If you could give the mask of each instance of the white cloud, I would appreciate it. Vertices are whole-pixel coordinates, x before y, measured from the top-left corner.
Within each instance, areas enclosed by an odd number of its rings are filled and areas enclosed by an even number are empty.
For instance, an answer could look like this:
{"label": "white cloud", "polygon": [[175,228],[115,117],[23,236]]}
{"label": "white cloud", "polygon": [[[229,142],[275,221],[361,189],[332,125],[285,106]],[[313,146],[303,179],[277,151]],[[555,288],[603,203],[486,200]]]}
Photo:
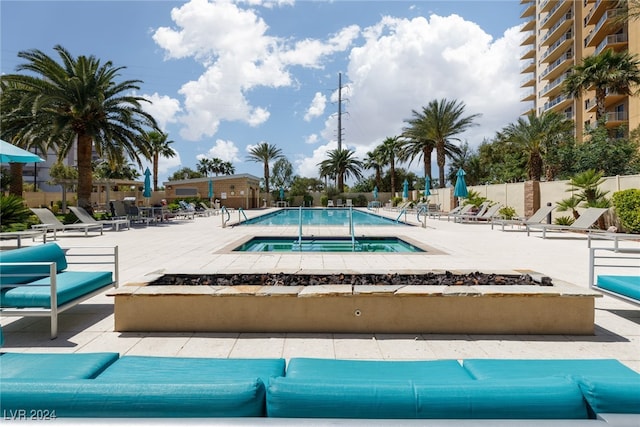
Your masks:
{"label": "white cloud", "polygon": [[181,111],[180,103],[177,99],[164,95],[160,95],[157,93],[150,95],[143,95],[144,98],[148,99],[152,103],[142,103],[142,107],[144,111],[152,115],[156,120],[160,129],[164,131],[168,123],[175,123],[177,120],[175,115]]}
{"label": "white cloud", "polygon": [[204,158],[218,158],[224,161],[233,162],[237,162],[242,160],[238,157],[239,150],[235,143],[231,141],[227,140],[218,139],[212,147],[208,150],[206,154],[200,154],[196,156],[197,160]]}
{"label": "white cloud", "polygon": [[[154,41],[165,50],[166,59],[193,58],[204,67],[203,73],[198,79],[185,83],[178,92],[184,97],[184,115],[179,118],[183,126],[181,134],[185,139],[196,140],[204,136],[214,136],[222,121],[241,121],[253,126],[258,126],[268,120],[271,115],[266,106],[254,106],[247,98],[248,92],[259,87],[276,88],[287,87],[296,84],[290,73],[290,67],[294,65],[312,68],[321,68],[322,59],[337,52],[346,50],[359,32],[358,26],[349,26],[325,41],[306,39],[291,46],[283,39],[269,35],[269,27],[253,9],[244,9],[230,1],[193,0],[171,11],[171,16],[176,28],[162,27],[157,29],[153,35]],[[259,1],[249,0],[249,4],[269,7],[273,5],[288,5],[289,1]]]}
{"label": "white cloud", "polygon": [[331,150],[335,150],[337,147],[337,141],[332,141],[316,148],[311,156],[300,159],[294,162],[296,169],[296,174],[306,177],[318,177],[319,173],[319,169],[318,164],[327,158],[326,153]]}
{"label": "white cloud", "polygon": [[[474,146],[503,126],[517,119],[520,113],[519,64],[520,36],[518,27],[507,30],[500,39],[494,40],[477,25],[456,15],[445,17],[432,15],[428,20],[422,17],[409,20],[385,17],[376,25],[363,30],[365,42],[351,50],[347,75],[349,91],[348,115],[343,118],[345,140],[357,146],[369,146],[382,141],[385,137],[398,135],[413,110],[418,110],[432,100],[444,98],[466,103],[466,114],[483,114],[476,122],[480,125],[460,137]],[[335,138],[336,129],[335,117],[326,121],[323,135],[326,139]]]}
{"label": "white cloud", "polygon": [[305,115],[304,120],[308,122],[312,120],[313,118],[321,116],[324,112],[326,107],[327,100],[326,96],[317,91],[311,103],[311,104],[307,110]]}
{"label": "white cloud", "polygon": [[305,143],[308,144],[314,144],[318,142],[319,138],[320,137],[316,134],[310,134],[312,135],[308,135],[305,139]]}

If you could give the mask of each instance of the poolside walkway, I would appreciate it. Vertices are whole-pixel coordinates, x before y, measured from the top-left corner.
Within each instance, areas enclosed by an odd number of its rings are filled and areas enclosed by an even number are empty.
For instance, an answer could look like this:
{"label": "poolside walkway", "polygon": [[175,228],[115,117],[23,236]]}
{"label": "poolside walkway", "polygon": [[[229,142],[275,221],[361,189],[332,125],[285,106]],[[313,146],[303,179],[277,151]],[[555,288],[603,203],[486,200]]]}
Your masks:
{"label": "poolside walkway", "polygon": [[[436,270],[473,270],[486,272],[500,270],[528,269],[588,288],[588,249],[585,235],[560,232],[543,240],[537,232],[530,237],[516,228],[503,232],[484,224],[461,224],[434,219],[427,220],[427,227],[399,225],[371,227],[355,226],[356,235],[405,236],[443,253],[422,253],[234,253],[229,249],[248,236],[298,236],[298,227],[239,226],[222,228],[220,215],[120,231],[106,231],[103,236],[87,237],[69,232],[57,233],[60,246],[119,246],[121,284],[145,281],[149,275],[158,273],[307,272],[329,271],[379,273]],[[59,335],[56,340],[49,340],[49,319],[10,317],[0,319],[6,339],[3,351],[20,352],[84,352],[113,351],[132,355],[183,356],[246,358],[269,357],[310,357],[360,359],[451,359],[476,358],[615,358],[640,372],[640,307],[605,296],[596,300],[596,332],[594,336],[542,335],[337,334],[237,333],[121,333],[113,331],[113,297],[100,295],[60,315]],[[348,227],[304,227],[303,235],[348,235]],[[620,247],[640,247],[639,241],[622,241]],[[613,247],[613,241],[594,241],[593,246]],[[248,217],[263,214],[269,210],[246,211]],[[2,241],[2,249],[8,249],[16,241]],[[409,223],[417,224],[415,214],[406,217]],[[382,210],[379,212],[394,218],[399,214]],[[28,239],[23,239],[22,245],[39,244]],[[232,221],[237,220],[238,212],[232,212]]]}

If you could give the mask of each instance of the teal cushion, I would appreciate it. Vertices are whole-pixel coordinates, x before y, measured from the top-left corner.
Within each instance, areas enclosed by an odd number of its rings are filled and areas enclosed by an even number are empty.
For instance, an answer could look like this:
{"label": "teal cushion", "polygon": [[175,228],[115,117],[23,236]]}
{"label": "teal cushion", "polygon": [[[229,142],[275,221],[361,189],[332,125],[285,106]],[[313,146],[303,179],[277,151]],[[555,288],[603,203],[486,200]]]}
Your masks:
{"label": "teal cushion", "polygon": [[422,419],[586,419],[588,415],[585,402],[577,384],[566,378],[535,379],[504,381],[491,380],[444,384],[426,384],[412,381],[312,380],[285,377],[271,379],[267,391],[267,413],[269,417],[314,418]]}
{"label": "teal cushion", "polygon": [[592,379],[582,378],[578,381],[583,394],[593,412],[597,414],[612,413],[635,414],[640,414],[640,376],[636,378],[623,377],[625,378],[617,378],[613,377]]}
{"label": "teal cushion", "polygon": [[0,252],[0,282],[4,284],[23,283],[27,283],[37,279],[48,276],[50,271],[48,266],[32,266],[28,267],[20,266],[10,266],[2,265],[2,263],[24,263],[47,262],[56,262],[56,269],[58,273],[66,269],[67,265],[65,254],[63,250],[55,243],[46,243],[46,244],[16,249],[14,250]]}
{"label": "teal cushion", "polygon": [[600,288],[626,296],[640,301],[640,276],[606,276],[598,276],[597,280],[597,284]]}
{"label": "teal cushion", "polygon": [[358,379],[375,381],[379,379],[384,380],[392,379],[397,380],[432,381],[457,381],[472,380],[472,378],[457,360],[403,361],[338,360],[330,359],[300,358],[293,358],[288,362],[286,376],[292,378],[317,379]]}
{"label": "teal cushion", "polygon": [[209,383],[192,384],[154,383],[147,382],[137,383],[106,383],[93,380],[80,380],[40,382],[13,380],[8,380],[0,382],[0,413],[9,414],[19,410],[25,410],[27,414],[40,411],[54,411],[57,417],[117,418],[130,418],[153,417],[166,418],[263,416],[265,401],[265,385],[258,379],[239,381],[213,381]]}
{"label": "teal cushion", "polygon": [[637,377],[639,374],[615,359],[547,359],[543,360],[535,359],[464,359],[463,366],[475,379],[504,379],[537,378],[556,376],[583,376],[591,378],[615,376],[616,377]]}
{"label": "teal cushion", "polygon": [[13,353],[5,353],[0,356],[0,379],[35,379],[39,380],[76,379],[87,379],[94,378],[107,367],[118,359],[119,353],[83,353],[59,354]]}
{"label": "teal cushion", "polygon": [[[66,271],[57,275],[57,294],[58,306],[63,304],[113,283],[112,273],[108,271],[102,272],[92,272]],[[4,307],[16,307],[20,308],[29,307],[37,307],[50,308],[51,304],[50,297],[50,278],[47,277],[36,281],[13,288],[3,290],[0,294],[0,304]]]}
{"label": "teal cushion", "polygon": [[136,356],[123,356],[106,370],[98,376],[97,380],[113,382],[141,382],[145,381],[161,383],[205,383],[220,380],[243,380],[260,378],[265,384],[270,377],[285,375],[285,359],[230,359]]}

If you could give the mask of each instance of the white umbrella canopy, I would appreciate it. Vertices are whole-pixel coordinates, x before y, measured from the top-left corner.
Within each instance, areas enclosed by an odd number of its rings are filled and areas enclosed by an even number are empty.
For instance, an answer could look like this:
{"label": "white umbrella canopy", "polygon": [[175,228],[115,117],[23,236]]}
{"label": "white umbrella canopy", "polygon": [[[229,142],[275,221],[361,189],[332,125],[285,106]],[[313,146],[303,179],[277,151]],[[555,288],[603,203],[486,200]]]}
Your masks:
{"label": "white umbrella canopy", "polygon": [[25,163],[44,162],[44,160],[38,156],[28,151],[11,144],[5,141],[0,139],[0,163]]}

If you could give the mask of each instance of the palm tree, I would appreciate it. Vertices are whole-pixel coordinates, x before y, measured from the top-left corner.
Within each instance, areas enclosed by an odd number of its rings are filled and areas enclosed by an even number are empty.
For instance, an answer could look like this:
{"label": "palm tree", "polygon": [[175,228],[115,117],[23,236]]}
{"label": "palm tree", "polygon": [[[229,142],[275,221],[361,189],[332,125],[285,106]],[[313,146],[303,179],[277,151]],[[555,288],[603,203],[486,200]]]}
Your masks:
{"label": "palm tree", "polygon": [[399,159],[411,161],[422,158],[423,162],[425,176],[432,178],[431,161],[432,152],[435,148],[435,141],[428,136],[428,129],[424,126],[425,122],[425,116],[420,112],[412,110],[413,118],[405,121],[409,126],[403,128],[401,149],[399,153]]}
{"label": "palm tree", "polygon": [[366,169],[373,169],[375,173],[375,182],[379,189],[381,187],[382,179],[382,170],[385,163],[381,155],[380,145],[372,151],[367,152],[365,158],[363,162],[363,167]]}
{"label": "palm tree", "polygon": [[569,74],[563,83],[564,92],[570,96],[579,97],[590,88],[594,88],[597,108],[596,113],[596,120],[599,121],[606,116],[606,110],[605,99],[608,93],[618,93],[630,96],[633,92],[633,87],[640,84],[640,62],[635,55],[632,55],[628,52],[618,52],[608,49],[598,54],[585,57],[579,65],[573,66]]}
{"label": "palm tree", "polygon": [[170,158],[176,156],[176,152],[170,145],[175,142],[168,139],[168,135],[161,131],[154,130],[147,133],[147,137],[151,153],[153,181],[153,190],[158,192],[158,169],[159,157]]}
{"label": "palm tree", "polygon": [[344,192],[344,178],[352,177],[357,180],[361,179],[362,177],[361,169],[363,168],[363,163],[354,157],[355,151],[345,148],[343,149],[336,149],[328,152],[328,158],[319,163],[321,176],[335,176],[337,180],[337,188],[340,193]]}
{"label": "palm tree", "polygon": [[464,117],[465,103],[453,100],[442,99],[432,101],[423,109],[424,121],[423,125],[427,132],[427,137],[435,142],[435,146],[439,171],[439,187],[444,188],[446,183],[445,178],[445,169],[446,157],[459,153],[459,147],[451,145],[451,140],[461,141],[455,136],[464,132],[474,125],[474,120],[480,116],[480,114],[476,114]]}
{"label": "palm tree", "polygon": [[[141,103],[150,101],[131,94],[140,89],[138,80],[115,81],[124,67],[114,67],[110,60],[103,64],[93,56],[74,57],[60,45],[53,47],[59,56],[60,64],[40,50],[20,51],[17,56],[27,62],[17,66],[17,71],[27,71],[29,75],[12,74],[1,76],[2,80],[13,84],[12,89],[21,100],[21,104],[32,112],[32,120],[18,131],[17,138],[35,134],[46,135],[45,144],[57,143],[59,157],[64,158],[75,145],[78,171],[78,205],[91,210],[90,198],[92,190],[92,157],[94,148],[98,156],[106,159],[121,158],[123,152],[141,167],[141,157],[150,157],[146,134],[149,129],[157,129],[157,125],[152,116],[142,110]],[[20,120],[22,117],[14,117],[14,111],[8,111],[7,121]]]}
{"label": "palm tree", "polygon": [[573,122],[564,115],[554,111],[548,111],[538,116],[534,112],[530,112],[526,119],[519,118],[517,122],[507,125],[502,131],[498,132],[496,138],[505,142],[509,142],[517,147],[528,155],[527,171],[528,179],[538,181],[541,179],[543,168],[543,158],[548,148],[553,144],[557,144],[567,135],[573,130]]}
{"label": "palm tree", "polygon": [[212,159],[211,159],[204,157],[200,159],[199,160],[196,166],[197,171],[204,175],[208,177],[210,172],[212,172],[213,167],[213,163]]}
{"label": "palm tree", "polygon": [[391,193],[395,195],[396,170],[395,172],[396,161],[399,157],[398,154],[401,148],[402,144],[399,136],[395,136],[393,137],[387,137],[377,149],[379,151],[384,163],[389,165],[390,169]]}
{"label": "palm tree", "polygon": [[282,150],[274,145],[262,141],[261,143],[251,148],[247,157],[247,160],[259,163],[263,163],[264,178],[265,184],[265,190],[267,195],[270,195],[269,178],[269,164],[270,162],[284,157]]}

